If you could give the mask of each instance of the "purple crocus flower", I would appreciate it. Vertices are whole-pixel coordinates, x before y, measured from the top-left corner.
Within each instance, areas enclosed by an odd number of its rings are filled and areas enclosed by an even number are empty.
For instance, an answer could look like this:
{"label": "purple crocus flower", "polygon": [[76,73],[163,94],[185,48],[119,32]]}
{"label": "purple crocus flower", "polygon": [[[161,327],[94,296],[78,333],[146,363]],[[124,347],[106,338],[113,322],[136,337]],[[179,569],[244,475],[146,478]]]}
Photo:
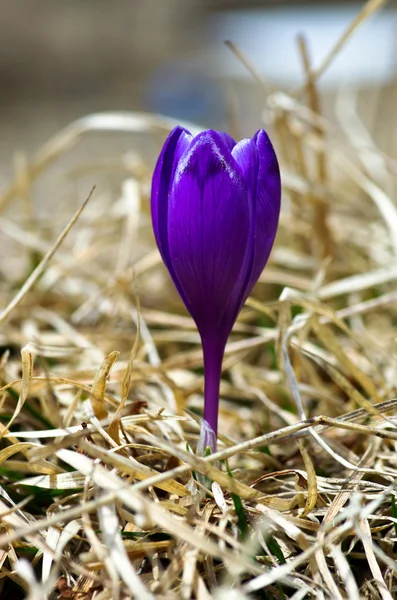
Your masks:
{"label": "purple crocus flower", "polygon": [[228,134],[211,130],[205,131],[194,137],[184,128],[176,127],[166,140],[155,169],[152,183],[151,206],[154,233],[160,253],[174,283],[201,336],[204,361],[205,389],[204,415],[200,445],[215,450],[216,444],[220,380],[224,350],[228,337],[240,311],[265,266],[272,248],[277,229],[280,209],[281,185],[277,158],[268,136],[264,130],[259,130],[252,139],[245,139],[237,143]]}

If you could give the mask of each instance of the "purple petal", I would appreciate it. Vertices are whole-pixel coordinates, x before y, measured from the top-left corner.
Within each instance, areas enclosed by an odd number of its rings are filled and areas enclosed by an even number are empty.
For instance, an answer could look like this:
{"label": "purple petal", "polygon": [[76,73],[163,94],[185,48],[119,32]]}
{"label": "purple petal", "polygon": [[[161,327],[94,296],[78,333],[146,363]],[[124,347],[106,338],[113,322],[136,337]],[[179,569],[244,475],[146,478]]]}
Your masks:
{"label": "purple petal", "polygon": [[274,241],[277,231],[280,210],[281,196],[281,184],[280,173],[277,158],[269,138],[264,130],[259,130],[253,138],[256,144],[258,160],[258,171],[256,189],[255,212],[255,237],[254,260],[249,284],[247,290],[246,297],[248,296],[261,274],[268,260]]}
{"label": "purple petal", "polygon": [[169,189],[172,183],[176,151],[177,147],[182,135],[187,137],[190,133],[177,125],[171,132],[165,142],[156,164],[152,180],[151,199],[151,213],[155,238],[161,254],[164,260],[167,253],[166,246],[168,245],[167,228],[168,202]]}
{"label": "purple petal", "polygon": [[233,149],[236,145],[236,141],[228,133],[224,132],[216,131],[218,132],[215,132],[222,140],[225,145],[229,151],[232,151]]}
{"label": "purple petal", "polygon": [[239,168],[216,132],[204,132],[196,137],[176,169],[169,200],[168,227],[169,236],[168,243],[170,256],[176,276],[185,295],[186,304],[203,337],[217,331],[227,337],[233,324],[243,281],[245,276],[244,267],[250,234],[252,206]]}
{"label": "purple petal", "polygon": [[256,144],[254,139],[242,139],[232,150],[232,154],[240,168],[247,186],[248,191],[249,191],[255,200],[259,164],[258,163],[258,153]]}
{"label": "purple petal", "polygon": [[254,261],[256,217],[256,211],[255,207],[256,197],[256,191],[259,165],[258,162],[258,153],[256,144],[254,139],[244,139],[235,146],[232,151],[232,155],[236,161],[245,181],[250,200],[252,204],[251,223],[250,229],[251,233],[249,237],[247,250],[246,261],[244,268],[245,272],[245,276],[240,295],[239,304],[235,316],[237,318],[238,313],[248,294],[247,290],[250,284],[253,265]]}
{"label": "purple petal", "polygon": [[157,162],[153,176],[152,182],[151,199],[151,211],[154,234],[162,258],[183,300],[185,300],[183,291],[176,277],[169,254],[168,241],[168,205],[170,188],[172,184],[175,170],[181,157],[188,149],[192,139],[190,132],[178,126],[169,135],[164,145]]}

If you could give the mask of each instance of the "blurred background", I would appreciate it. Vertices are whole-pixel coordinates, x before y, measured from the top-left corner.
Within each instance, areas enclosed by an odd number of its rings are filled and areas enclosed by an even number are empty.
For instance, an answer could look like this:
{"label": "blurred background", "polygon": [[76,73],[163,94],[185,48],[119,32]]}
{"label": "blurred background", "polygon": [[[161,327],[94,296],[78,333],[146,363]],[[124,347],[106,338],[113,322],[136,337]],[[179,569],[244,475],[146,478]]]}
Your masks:
{"label": "blurred background", "polygon": [[[297,34],[305,34],[313,65],[318,65],[364,4],[342,1],[294,2],[279,0],[134,0],[67,0],[0,0],[0,166],[3,174],[16,149],[29,153],[64,125],[85,114],[105,110],[148,110],[210,126],[230,128],[230,123],[238,124],[236,135],[248,135],[257,129],[264,103],[264,94],[275,89],[289,91],[304,81],[302,61],[297,48]],[[352,37],[343,51],[319,81],[324,97],[324,111],[331,120],[335,117],[335,95],[347,89],[358,94],[360,113],[382,149],[389,152],[394,140],[389,125],[394,110],[397,49],[397,16],[394,3],[389,1],[385,9],[373,16]],[[264,81],[266,89],[260,88],[247,70],[222,42],[231,39],[249,59]]]}

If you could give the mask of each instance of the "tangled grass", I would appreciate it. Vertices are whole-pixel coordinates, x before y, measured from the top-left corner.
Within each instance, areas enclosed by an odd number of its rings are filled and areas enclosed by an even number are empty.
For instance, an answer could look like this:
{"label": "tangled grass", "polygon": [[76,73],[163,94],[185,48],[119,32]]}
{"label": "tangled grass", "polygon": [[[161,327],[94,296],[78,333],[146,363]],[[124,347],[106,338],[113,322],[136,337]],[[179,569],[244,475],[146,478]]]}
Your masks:
{"label": "tangled grass", "polygon": [[[1,296],[0,497],[1,598],[128,599],[219,599],[396,598],[397,509],[396,504],[397,413],[396,300],[397,210],[391,196],[397,163],[377,149],[348,98],[341,113],[350,117],[337,128],[321,116],[316,83],[302,39],[300,45],[307,76],[306,93],[268,95],[265,109],[281,159],[284,190],[280,230],[271,261],[239,319],[227,347],[222,378],[219,451],[214,456],[196,457],[203,386],[202,361],[198,335],[173,291],[152,240],[148,212],[148,193],[152,166],[146,163],[138,148],[114,159],[66,169],[65,156],[73,156],[81,139],[110,130],[137,134],[158,144],[175,123],[155,115],[111,113],[87,116],[62,131],[28,162],[20,161],[15,178],[0,198],[0,234],[8,255],[2,266]],[[78,181],[87,170],[116,174],[118,195],[98,185],[69,222],[71,209],[40,199],[47,207],[46,215],[36,216],[31,191],[54,169]],[[380,5],[379,1],[367,4],[355,26]],[[52,241],[61,221],[66,225],[56,242]]]}

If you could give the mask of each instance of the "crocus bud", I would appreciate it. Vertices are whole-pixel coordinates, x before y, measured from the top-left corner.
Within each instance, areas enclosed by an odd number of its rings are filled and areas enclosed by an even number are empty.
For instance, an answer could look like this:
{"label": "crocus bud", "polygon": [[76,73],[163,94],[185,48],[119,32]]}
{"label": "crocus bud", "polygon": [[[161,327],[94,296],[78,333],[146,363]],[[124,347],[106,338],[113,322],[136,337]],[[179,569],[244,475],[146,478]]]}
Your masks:
{"label": "crocus bud", "polygon": [[152,183],[151,206],[154,233],[161,256],[185,305],[195,322],[201,338],[204,358],[205,396],[201,446],[209,446],[213,452],[216,446],[220,379],[224,349],[231,330],[241,309],[267,262],[277,230],[280,209],[281,191],[280,173],[276,156],[269,138],[264,130],[259,130],[252,139],[245,139],[237,143],[228,134],[211,130],[205,131],[194,137],[185,129],[176,127],[166,140],[155,169]]}

